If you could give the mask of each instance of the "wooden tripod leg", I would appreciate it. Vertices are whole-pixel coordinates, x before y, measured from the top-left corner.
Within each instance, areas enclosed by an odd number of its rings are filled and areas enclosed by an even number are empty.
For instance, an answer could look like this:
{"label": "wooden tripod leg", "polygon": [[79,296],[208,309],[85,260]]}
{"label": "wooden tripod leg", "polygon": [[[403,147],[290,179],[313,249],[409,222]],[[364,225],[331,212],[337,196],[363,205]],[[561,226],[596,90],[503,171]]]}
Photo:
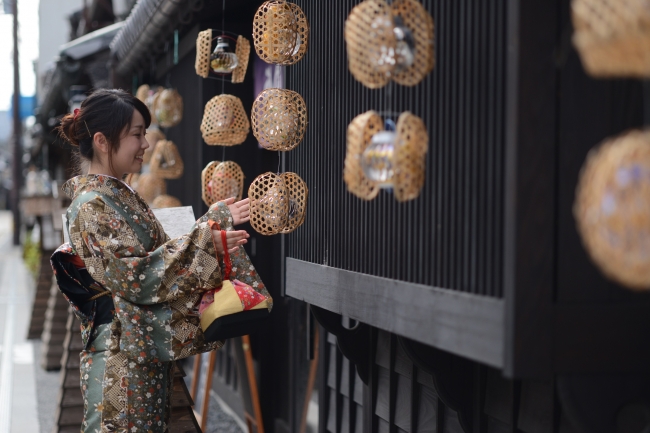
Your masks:
{"label": "wooden tripod leg", "polygon": [[[250,392],[254,413],[257,433],[264,433],[264,429],[261,409],[257,384],[254,368],[253,359],[251,350],[250,339],[248,335],[242,336],[242,347],[244,352],[247,372],[249,383]],[[250,423],[249,428],[250,430]]]}
{"label": "wooden tripod leg", "polygon": [[314,357],[310,363],[310,368],[302,415],[300,427],[299,433],[306,433],[308,409],[315,383],[318,368],[319,350],[319,336],[320,334],[316,328],[313,345],[314,345]]}

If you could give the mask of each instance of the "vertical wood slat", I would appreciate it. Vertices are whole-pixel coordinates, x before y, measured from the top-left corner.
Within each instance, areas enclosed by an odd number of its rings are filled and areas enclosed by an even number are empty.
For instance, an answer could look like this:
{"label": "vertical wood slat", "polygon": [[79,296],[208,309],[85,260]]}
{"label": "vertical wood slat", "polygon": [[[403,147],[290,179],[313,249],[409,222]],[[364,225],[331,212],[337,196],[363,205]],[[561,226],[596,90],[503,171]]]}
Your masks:
{"label": "vertical wood slat", "polygon": [[[323,2],[296,0],[311,22],[310,48],[304,59],[287,69],[287,87],[300,93],[307,103],[309,122],[305,139],[297,148],[286,154],[286,170],[298,173],[306,182],[310,190],[306,223],[287,237],[287,255],[293,258],[369,274],[495,297],[503,297],[502,221],[504,189],[503,162],[505,139],[503,132],[505,115],[502,92],[505,79],[505,4],[496,0],[481,1],[475,0],[423,0],[423,5],[435,19],[436,69],[415,88],[391,84],[382,89],[371,90],[358,83],[348,71],[343,29],[345,19],[358,0]],[[430,136],[426,181],[420,198],[407,203],[398,203],[390,192],[382,192],[374,201],[366,202],[348,193],[342,179],[347,125],[355,116],[371,109],[385,111],[388,103],[390,111],[400,112],[408,110],[423,118]]]}

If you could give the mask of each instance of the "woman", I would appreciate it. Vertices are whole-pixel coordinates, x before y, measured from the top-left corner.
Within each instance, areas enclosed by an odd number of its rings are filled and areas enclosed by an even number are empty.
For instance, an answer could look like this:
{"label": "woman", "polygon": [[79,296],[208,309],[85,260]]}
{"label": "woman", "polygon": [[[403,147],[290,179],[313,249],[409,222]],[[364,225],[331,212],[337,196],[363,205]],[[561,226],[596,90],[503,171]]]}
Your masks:
{"label": "woman", "polygon": [[81,385],[85,408],[82,432],[165,432],[169,421],[173,360],[222,347],[220,342],[206,342],[199,324],[198,305],[204,292],[221,286],[224,254],[228,251],[232,266],[232,276],[254,288],[254,295],[264,299],[270,298],[242,246],[247,242],[248,234],[244,231],[234,231],[233,226],[249,220],[248,200],[233,203],[234,199],[214,204],[186,236],[170,240],[144,200],[120,179],[141,170],[144,152],[149,146],[144,137],[151,120],[147,107],[132,95],[119,90],[98,90],[89,96],[75,112],[64,117],[59,128],[62,137],[78,148],[81,159],[89,168],[86,175],[73,178],[62,187],[73,200],[67,212],[70,243],[62,245],[51,258],[59,286],[82,322]]}

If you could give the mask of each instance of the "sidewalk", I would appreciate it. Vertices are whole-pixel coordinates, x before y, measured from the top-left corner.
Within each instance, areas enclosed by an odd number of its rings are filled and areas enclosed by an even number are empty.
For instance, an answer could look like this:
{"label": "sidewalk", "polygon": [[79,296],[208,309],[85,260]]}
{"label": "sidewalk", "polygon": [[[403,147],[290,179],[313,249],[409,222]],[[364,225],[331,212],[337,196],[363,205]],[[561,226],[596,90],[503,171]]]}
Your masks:
{"label": "sidewalk", "polygon": [[23,263],[21,247],[12,246],[12,218],[10,213],[2,211],[0,215],[0,433],[38,433],[40,429],[38,417],[33,345],[26,337],[30,318],[33,293],[33,282]]}

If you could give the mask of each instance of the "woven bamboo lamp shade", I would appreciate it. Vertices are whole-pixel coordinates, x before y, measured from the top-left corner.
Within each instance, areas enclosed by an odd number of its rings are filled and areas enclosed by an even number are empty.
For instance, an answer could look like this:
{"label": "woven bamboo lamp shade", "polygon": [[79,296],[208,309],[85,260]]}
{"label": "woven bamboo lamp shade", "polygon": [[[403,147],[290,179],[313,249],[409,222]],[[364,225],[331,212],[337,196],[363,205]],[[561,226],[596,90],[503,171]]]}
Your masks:
{"label": "woven bamboo lamp shade", "polygon": [[267,172],[257,177],[251,184],[249,188],[248,194],[250,201],[250,222],[252,227],[259,233],[263,235],[272,235],[280,233],[287,227],[289,213],[290,197],[282,176],[271,172]]}
{"label": "woven bamboo lamp shade", "polygon": [[281,174],[285,187],[289,196],[289,204],[287,224],[281,232],[283,234],[291,233],[303,224],[305,219],[308,194],[308,189],[306,183],[296,173],[289,172]]}
{"label": "woven bamboo lamp shade", "polygon": [[607,140],[589,153],[579,178],[574,206],[574,214],[584,246],[593,260],[606,276],[633,290],[650,290],[650,131],[641,131],[635,130]]}
{"label": "woven bamboo lamp shade", "polygon": [[150,87],[150,86],[146,84],[142,84],[144,85],[139,86],[136,92],[136,98],[146,104],[147,98],[149,97]]}
{"label": "woven bamboo lamp shade", "polygon": [[144,173],[139,176],[135,189],[147,203],[152,203],[155,198],[166,193],[166,181],[153,173]]}
{"label": "woven bamboo lamp shade", "polygon": [[157,93],[153,101],[152,111],[159,125],[166,128],[176,126],[182,121],[183,115],[183,97],[174,89],[164,89]]}
{"label": "woven bamboo lamp shade", "polygon": [[244,174],[240,166],[236,163],[232,161],[223,161],[225,162],[211,161],[204,169],[201,176],[202,182],[202,196],[204,203],[208,206],[231,197],[236,197],[237,202],[242,199],[244,184]]}
{"label": "woven bamboo lamp shade", "polygon": [[161,91],[162,93],[162,88],[156,86],[152,88],[147,84],[143,84],[137,89],[136,93],[136,97],[146,105],[150,112],[151,116],[151,125],[154,126],[158,124],[158,122],[154,113],[153,105],[155,100],[158,96]]}
{"label": "woven bamboo lamp shade", "polygon": [[373,200],[381,188],[389,188],[393,190],[396,200],[403,202],[417,198],[423,186],[426,166],[426,154],[428,150],[428,135],[424,121],[409,112],[400,113],[395,132],[384,131],[382,118],[375,112],[370,111],[356,117],[348,127],[346,159],[344,169],[344,180],[350,192],[363,200]]}
{"label": "woven bamboo lamp shade", "polygon": [[166,140],[161,140],[157,142],[156,147],[151,158],[150,168],[150,172],[164,179],[177,179],[183,176],[184,168],[184,164],[177,147],[172,141]]}
{"label": "woven bamboo lamp shade", "polygon": [[178,207],[182,205],[181,201],[175,197],[165,194],[164,195],[160,195],[155,198],[152,203],[151,208],[165,208]]}
{"label": "woven bamboo lamp shade", "polygon": [[347,148],[344,169],[344,180],[349,192],[362,199],[367,200],[373,200],[378,194],[380,189],[377,184],[366,177],[360,162],[361,156],[370,142],[373,135],[383,130],[383,119],[374,111],[369,111],[354,118],[350,124],[347,131]]}
{"label": "woven bamboo lamp shade", "polygon": [[400,84],[407,86],[414,86],[421,82],[433,69],[435,65],[434,40],[434,20],[418,0],[395,0],[390,6],[383,0],[367,0],[354,7],[345,23],[345,37],[347,48],[349,70],[355,78],[369,88],[380,88],[386,85],[391,79]]}
{"label": "woven bamboo lamp shade", "polygon": [[397,142],[393,159],[393,190],[396,199],[401,202],[412,200],[418,197],[424,184],[426,165],[425,157],[428,150],[428,134],[424,123],[421,118],[405,111],[399,117],[396,127]]}
{"label": "woven bamboo lamp shade", "polygon": [[[196,44],[196,51],[195,70],[198,75],[207,79],[211,71],[211,61],[213,34],[213,29],[208,29],[198,33]],[[236,39],[235,53],[238,60],[238,64],[231,74],[232,83],[243,83],[249,62],[251,49],[249,40],[240,35]]]}
{"label": "woven bamboo lamp shade", "polygon": [[206,105],[202,121],[200,128],[204,141],[209,145],[231,146],[240,144],[244,142],[250,130],[250,123],[240,99],[232,95],[228,95],[224,94],[213,97]]}
{"label": "woven bamboo lamp shade", "polygon": [[232,83],[243,83],[246,73],[250,57],[251,47],[250,43],[247,39],[240,35],[237,38],[235,53],[238,59],[239,63],[238,65],[232,73]]}
{"label": "woven bamboo lamp shade", "polygon": [[302,97],[296,92],[286,89],[277,89],[273,88],[264,90],[259,94],[254,102],[251,116],[253,133],[262,147],[268,150],[279,151],[287,151],[296,147],[303,139],[307,124],[307,112],[306,105]]}
{"label": "woven bamboo lamp shade", "polygon": [[161,140],[166,140],[165,134],[160,131],[160,130],[156,128],[154,129],[149,129],[146,134],[145,138],[149,144],[149,147],[145,151],[143,161],[145,164],[149,164],[157,143]]}
{"label": "woven bamboo lamp shade", "polygon": [[208,78],[210,71],[210,59],[212,40],[212,29],[209,29],[199,32],[196,42],[196,47],[195,70],[197,74],[203,78]]}
{"label": "woven bamboo lamp shade", "polygon": [[585,70],[591,75],[605,77],[650,77],[650,9],[646,1],[638,0],[572,0],[572,18],[575,31],[573,37],[573,42],[579,53]]}
{"label": "woven bamboo lamp shade", "polygon": [[265,1],[256,12],[253,25],[253,38],[255,49],[259,57],[267,63],[285,65],[295,64],[303,58],[308,48],[309,38],[309,23],[302,9],[295,4],[282,0]]}

